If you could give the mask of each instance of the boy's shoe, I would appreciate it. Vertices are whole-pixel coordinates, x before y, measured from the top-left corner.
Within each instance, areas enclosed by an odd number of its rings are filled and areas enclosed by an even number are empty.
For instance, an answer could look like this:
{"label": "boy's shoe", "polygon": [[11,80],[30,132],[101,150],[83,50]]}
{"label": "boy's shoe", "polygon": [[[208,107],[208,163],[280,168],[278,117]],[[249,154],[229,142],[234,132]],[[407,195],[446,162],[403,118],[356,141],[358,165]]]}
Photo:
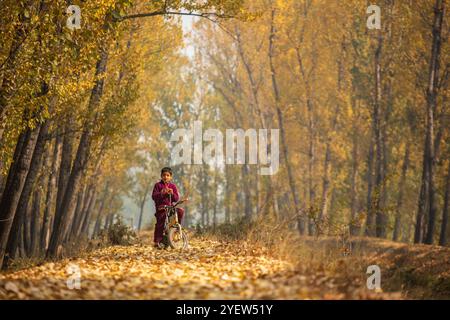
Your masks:
{"label": "boy's shoe", "polygon": [[154,248],[159,249],[164,249],[165,246],[160,242],[161,243],[154,244]]}

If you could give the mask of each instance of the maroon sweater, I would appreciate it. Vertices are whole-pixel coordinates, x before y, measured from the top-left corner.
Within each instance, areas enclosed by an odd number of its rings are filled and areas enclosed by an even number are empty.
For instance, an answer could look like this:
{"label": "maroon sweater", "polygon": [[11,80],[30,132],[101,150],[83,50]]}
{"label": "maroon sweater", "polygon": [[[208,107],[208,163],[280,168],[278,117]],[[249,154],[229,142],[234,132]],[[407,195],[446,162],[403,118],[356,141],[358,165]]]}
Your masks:
{"label": "maroon sweater", "polygon": [[[175,184],[170,182],[166,186],[162,180],[158,182],[154,185],[154,186],[152,194],[152,199],[154,200],[156,209],[159,210],[162,206],[166,205],[170,205],[175,202],[179,201],[179,196],[177,188]],[[165,188],[169,188],[173,190],[173,194],[171,195],[167,193],[163,193],[162,190]],[[171,196],[172,203],[170,203],[170,197],[168,196]]]}

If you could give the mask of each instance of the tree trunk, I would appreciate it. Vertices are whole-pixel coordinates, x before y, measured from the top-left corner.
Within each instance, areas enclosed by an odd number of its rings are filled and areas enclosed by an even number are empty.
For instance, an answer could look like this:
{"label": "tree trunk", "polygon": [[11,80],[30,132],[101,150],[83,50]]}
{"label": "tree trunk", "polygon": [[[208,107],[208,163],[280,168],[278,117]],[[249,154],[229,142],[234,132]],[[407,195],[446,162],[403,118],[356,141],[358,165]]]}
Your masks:
{"label": "tree trunk", "polygon": [[[368,213],[366,231],[366,235],[381,237],[383,232],[382,228],[380,228],[380,223],[382,218],[382,214],[380,204],[383,180],[382,144],[381,123],[382,80],[381,75],[381,59],[383,44],[383,40],[381,30],[379,30],[377,38],[377,46],[375,50],[375,81],[374,96],[372,116],[372,139],[369,151],[369,157],[368,174],[369,178],[367,209]],[[375,184],[372,188],[372,166],[374,153],[375,155]]]}
{"label": "tree trunk", "polygon": [[[307,100],[308,118],[308,132],[309,137],[308,158],[308,179],[309,201],[309,214],[314,217],[316,212],[315,197],[316,195],[314,183],[314,179],[315,149],[315,131],[314,127],[315,125],[313,112],[312,103],[310,99]],[[308,232],[310,236],[314,234],[314,228],[313,221],[310,217],[308,224]]]}
{"label": "tree trunk", "polygon": [[445,191],[443,208],[442,215],[442,220],[440,236],[439,244],[444,247],[447,243],[448,223],[449,214],[448,213],[449,202],[450,192],[450,164],[449,162],[448,169],[445,185]]}
{"label": "tree trunk", "polygon": [[405,148],[404,161],[403,159],[402,171],[398,189],[399,191],[397,202],[397,207],[394,228],[393,237],[393,241],[398,241],[399,237],[402,220],[402,211],[404,195],[406,180],[407,171],[409,166],[410,144],[408,140]]}
{"label": "tree trunk", "polygon": [[84,216],[82,227],[78,236],[79,239],[87,239],[89,236],[89,225],[90,227],[92,213],[96,204],[97,194],[96,190],[94,188],[92,197],[88,207],[85,213],[85,218]]}
{"label": "tree trunk", "polygon": [[383,37],[382,39],[381,29],[378,34],[378,44],[375,53],[375,98],[373,111],[373,115],[375,142],[376,147],[375,152],[375,193],[373,201],[375,220],[375,235],[378,237],[383,237],[384,233],[382,225],[384,208],[381,208],[381,196],[384,182],[383,179],[383,169],[382,142],[381,117],[382,88],[381,67],[381,59],[383,44]]}
{"label": "tree trunk", "polygon": [[[59,169],[56,202],[55,216],[57,216],[60,210],[62,201],[69,177],[71,169],[72,163],[72,159],[74,136],[71,131],[73,130],[72,121],[69,117],[65,126],[64,134],[62,144],[62,151],[60,155],[61,157]],[[59,144],[62,138],[57,137],[58,143]]]}
{"label": "tree trunk", "polygon": [[88,199],[87,189],[84,185],[79,192],[77,196],[77,201],[74,215],[70,230],[69,239],[69,241],[75,241],[78,228],[81,223],[82,215],[85,205],[87,197]]}
{"label": "tree trunk", "polygon": [[[254,75],[250,65],[248,59],[245,55],[244,51],[242,47],[242,43],[239,30],[236,28],[236,40],[238,47],[238,51],[245,68],[248,79],[250,83],[250,89],[252,96],[251,106],[254,107],[257,116],[260,123],[260,128],[266,128],[266,125],[263,112],[261,108],[258,96],[258,86],[254,78]],[[255,174],[256,184],[256,196],[255,194],[256,202],[255,213],[258,214],[260,213],[261,205],[261,177],[258,173],[256,176]],[[269,145],[268,150],[271,150]]]}
{"label": "tree trunk", "polygon": [[[143,216],[144,212],[145,203],[151,186],[151,183],[147,183],[146,187],[145,188],[143,197],[140,204],[140,210],[138,226],[138,231],[140,231],[142,227]],[[106,198],[106,195],[105,196]]]}
{"label": "tree trunk", "polygon": [[11,253],[15,252],[19,243],[19,232],[20,228],[23,224],[29,205],[30,200],[35,183],[37,177],[41,166],[49,127],[49,122],[47,119],[43,124],[38,126],[39,133],[37,139],[30,164],[16,210],[13,222],[7,244],[6,253],[7,256],[4,262],[7,266],[9,258],[14,258]]}
{"label": "tree trunk", "polygon": [[109,226],[109,222],[111,218],[111,213],[108,213],[106,217],[105,222],[103,228],[105,230],[107,230]]}
{"label": "tree trunk", "polygon": [[143,216],[144,212],[144,208],[147,196],[146,194],[145,194],[142,199],[140,205],[140,210],[138,224],[138,231],[140,231],[142,227]]}
{"label": "tree trunk", "polygon": [[[374,236],[374,228],[375,218],[373,208],[373,176],[374,153],[375,147],[375,137],[374,130],[372,130],[367,161],[367,173],[366,177],[367,181],[367,190],[366,209],[367,213],[366,228],[365,232],[366,236]],[[372,124],[373,126],[373,121]]]}
{"label": "tree trunk", "polygon": [[31,218],[32,206],[28,202],[27,205],[25,215],[23,220],[22,229],[24,237],[24,241],[25,255],[26,257],[30,257],[31,246],[30,227],[30,222]]}
{"label": "tree trunk", "polygon": [[[112,226],[114,222],[114,218],[115,214],[114,212],[109,212],[105,221],[104,229],[107,230]],[[109,210],[111,209],[110,207]]]}
{"label": "tree trunk", "polygon": [[74,231],[72,235],[72,241],[77,241],[82,229],[83,223],[87,214],[88,209],[90,206],[92,202],[93,196],[94,198],[95,189],[93,184],[90,184],[86,189],[85,194],[83,200],[83,204],[75,220],[75,216],[74,218],[74,223],[73,221],[74,228],[75,226]]}
{"label": "tree trunk", "polygon": [[330,182],[330,178],[331,164],[330,166],[331,157],[330,142],[327,142],[325,154],[324,165],[324,172],[322,184],[322,201],[319,216],[319,221],[323,221],[327,216],[328,212],[328,201]]}
{"label": "tree trunk", "polygon": [[427,182],[428,169],[426,160],[428,156],[427,155],[427,145],[428,135],[425,140],[424,147],[424,151],[422,169],[422,173],[421,184],[418,202],[418,208],[417,212],[415,229],[414,236],[414,243],[421,243],[423,239],[423,230],[424,218],[426,213],[427,203],[427,198],[426,196],[428,187]]}
{"label": "tree trunk", "polygon": [[[41,204],[42,192],[41,185],[39,182],[35,189],[33,197],[33,201],[32,210],[30,230],[31,236],[31,241],[30,245],[31,247],[30,252],[30,256],[33,257],[37,255],[39,247],[39,237],[40,215],[40,210]],[[44,179],[42,177],[39,180],[42,184]]]}
{"label": "tree trunk", "polygon": [[205,167],[203,165],[201,173],[201,181],[202,179],[201,188],[201,209],[202,207],[201,219],[202,227],[206,227],[209,226],[209,222],[208,203],[208,186],[207,175]]}
{"label": "tree trunk", "polygon": [[436,215],[435,190],[434,181],[435,154],[434,138],[434,116],[436,108],[438,93],[439,74],[440,68],[441,38],[445,7],[445,0],[436,0],[434,11],[435,14],[432,33],[433,37],[429,70],[429,79],[427,91],[427,130],[428,142],[427,147],[428,151],[426,160],[428,169],[427,181],[428,187],[428,226],[424,243],[432,245],[434,236]]}
{"label": "tree trunk", "polygon": [[98,213],[97,216],[96,221],[94,227],[92,238],[97,238],[100,232],[101,228],[102,217],[100,213]]}
{"label": "tree trunk", "polygon": [[40,244],[41,249],[44,253],[48,246],[48,238],[50,231],[51,212],[53,212],[53,204],[55,199],[56,193],[57,172],[58,168],[58,162],[60,151],[60,143],[58,143],[58,139],[56,139],[54,145],[53,153],[51,161],[51,167],[50,172],[48,177],[47,190],[43,220],[41,231]]}
{"label": "tree trunk", "polygon": [[18,247],[16,252],[14,253],[16,257],[26,258],[25,247],[23,233],[23,228],[21,227],[19,231],[20,235],[20,238],[19,247]]}
{"label": "tree trunk", "polygon": [[39,132],[39,128],[33,129],[35,130],[28,129],[20,135],[13,158],[13,162],[9,171],[4,192],[3,192],[0,204],[0,266],[4,267],[3,261],[10,232],[16,210],[29,168],[37,137]]}
{"label": "tree trunk", "polygon": [[243,178],[242,182],[244,189],[244,213],[247,220],[251,220],[252,216],[252,208],[250,188],[250,177],[248,164],[243,164],[242,167],[242,174]]}
{"label": "tree trunk", "polygon": [[218,194],[217,190],[218,186],[218,181],[217,176],[218,178],[218,174],[216,171],[214,174],[214,186],[215,190],[214,194],[213,215],[213,232],[215,232],[217,223],[217,215],[218,199]]}
{"label": "tree trunk", "polygon": [[[358,208],[358,183],[359,153],[359,133],[357,123],[358,119],[354,118],[353,120],[352,137],[352,161],[351,178],[350,176],[351,184],[350,192],[351,206],[350,235],[355,236],[360,235],[361,230],[360,223],[357,218]],[[352,98],[352,108],[353,112],[357,112],[357,105],[356,98]],[[352,92],[355,93],[354,88],[353,88]]]}
{"label": "tree trunk", "polygon": [[230,208],[231,204],[230,199],[231,194],[230,190],[231,182],[231,173],[228,165],[225,165],[225,179],[226,177],[225,186],[225,200],[224,198],[225,206],[225,223],[231,223]]}
{"label": "tree trunk", "polygon": [[394,103],[394,98],[392,93],[393,87],[393,74],[391,73],[389,80],[386,87],[386,93],[388,101],[384,115],[384,121],[382,125],[380,125],[382,154],[381,158],[382,163],[381,168],[381,176],[380,195],[378,209],[378,214],[376,222],[377,223],[378,237],[385,238],[387,237],[388,218],[386,210],[387,206],[388,196],[388,178],[388,166],[389,156],[388,141],[387,128],[389,124],[389,120],[392,110]]}
{"label": "tree trunk", "polygon": [[[322,187],[322,202],[319,217],[319,221],[321,221],[327,217],[328,210],[328,201],[330,185],[331,159],[331,146],[332,140],[331,136],[336,130],[338,122],[338,115],[340,112],[340,107],[339,103],[336,103],[334,113],[333,119],[331,125],[331,134],[328,134],[327,138],[325,155],[323,180]],[[345,44],[343,41],[342,46],[342,52],[340,57],[337,62],[338,71],[337,84],[337,90],[340,95],[342,88],[342,82],[344,75],[343,59],[345,52]]]}
{"label": "tree trunk", "polygon": [[[276,110],[279,129],[280,130],[282,151],[287,171],[290,189],[290,195],[292,198],[294,205],[295,214],[297,215],[299,212],[299,201],[298,197],[292,168],[289,157],[289,152],[287,144],[283,112],[280,105],[281,101],[279,89],[277,81],[276,72],[274,64],[274,49],[275,27],[274,23],[275,17],[275,11],[276,10],[272,9],[271,18],[271,26],[269,38],[269,62],[271,74],[272,85],[275,101],[275,106]],[[299,220],[298,223],[302,223]]]}
{"label": "tree trunk", "polygon": [[108,224],[108,228],[111,228],[114,223],[115,215],[116,217],[116,212],[112,211],[114,212],[111,212],[111,214],[110,219]]}
{"label": "tree trunk", "polygon": [[93,124],[97,116],[97,108],[99,104],[103,93],[104,79],[103,75],[106,71],[106,67],[108,59],[108,54],[106,50],[102,50],[96,66],[96,81],[91,93],[88,108],[88,114],[95,114],[93,118],[88,117],[83,130],[75,159],[60,208],[55,216],[54,226],[47,254],[50,257],[55,257],[58,251],[58,247],[61,243],[63,239],[65,230],[67,229],[68,219],[72,214],[75,209],[76,196],[79,189],[80,180],[88,162],[92,139],[92,129],[91,120],[94,119]]}

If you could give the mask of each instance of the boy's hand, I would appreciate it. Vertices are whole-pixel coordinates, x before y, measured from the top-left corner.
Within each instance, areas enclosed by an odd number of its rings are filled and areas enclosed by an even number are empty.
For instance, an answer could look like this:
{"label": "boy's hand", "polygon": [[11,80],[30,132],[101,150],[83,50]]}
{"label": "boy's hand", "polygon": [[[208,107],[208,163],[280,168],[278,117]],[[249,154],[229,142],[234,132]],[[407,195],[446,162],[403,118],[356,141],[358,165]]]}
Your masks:
{"label": "boy's hand", "polygon": [[174,195],[173,194],[173,190],[169,188],[167,188],[167,193]]}

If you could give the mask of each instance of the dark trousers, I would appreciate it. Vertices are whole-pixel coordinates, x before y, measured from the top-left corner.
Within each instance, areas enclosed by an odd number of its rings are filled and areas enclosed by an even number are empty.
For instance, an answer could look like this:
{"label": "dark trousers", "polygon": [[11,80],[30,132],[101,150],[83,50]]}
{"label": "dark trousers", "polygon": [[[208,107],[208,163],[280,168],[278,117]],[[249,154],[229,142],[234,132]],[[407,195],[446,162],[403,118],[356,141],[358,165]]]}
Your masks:
{"label": "dark trousers", "polygon": [[[163,237],[164,230],[165,216],[165,210],[163,209],[164,210],[159,210],[155,213],[156,221],[154,235],[154,243],[156,244],[162,241]],[[179,224],[180,222],[181,225],[184,214],[184,209],[180,208],[176,208]]]}

